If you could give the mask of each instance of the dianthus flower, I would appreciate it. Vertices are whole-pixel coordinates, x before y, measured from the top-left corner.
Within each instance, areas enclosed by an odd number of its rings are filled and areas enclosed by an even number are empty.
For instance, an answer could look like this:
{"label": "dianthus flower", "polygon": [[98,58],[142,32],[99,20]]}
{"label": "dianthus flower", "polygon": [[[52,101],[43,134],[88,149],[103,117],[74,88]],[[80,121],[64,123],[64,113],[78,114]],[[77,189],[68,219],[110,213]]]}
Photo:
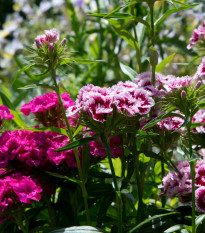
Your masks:
{"label": "dianthus flower", "polygon": [[[167,195],[172,198],[177,196],[182,203],[186,203],[190,201],[191,201],[192,187],[191,188],[192,185],[190,173],[190,167],[188,162],[186,161],[181,161],[177,166],[177,167],[180,172],[182,176],[182,178],[178,173],[174,172],[171,172],[167,174],[168,175],[163,178],[163,190],[161,194],[163,195]],[[197,210],[204,212],[205,212],[205,201],[204,197],[205,191],[205,161],[204,159],[196,162],[195,171],[196,174],[195,179],[195,186],[196,206]]]}
{"label": "dianthus flower", "polygon": [[2,125],[3,121],[3,119],[13,120],[14,119],[14,115],[11,114],[7,106],[1,105],[0,106],[0,127]]}
{"label": "dianthus flower", "polygon": [[[112,153],[115,159],[116,158],[117,158],[122,155],[122,148],[120,146],[120,142],[121,144],[120,138],[116,136],[115,136],[110,139],[110,148]],[[90,142],[90,151],[91,155],[96,156],[105,157],[106,153],[104,148],[102,144],[103,143],[101,143],[97,141],[94,141]],[[89,133],[92,135],[95,133]]]}
{"label": "dianthus flower", "polygon": [[203,26],[199,26],[199,27],[193,30],[193,33],[191,38],[190,39],[190,43],[187,47],[187,49],[191,49],[195,44],[201,41],[205,41],[205,21],[203,21]]}
{"label": "dianthus flower", "polygon": [[[200,109],[194,116],[192,120],[194,123],[205,123],[205,109]],[[194,133],[205,133],[205,125],[201,126],[199,126],[195,128],[192,129]]]}
{"label": "dianthus flower", "polygon": [[[42,123],[45,127],[53,126],[58,127],[65,127],[65,123],[62,111],[57,94],[54,92],[50,92],[52,93],[47,93],[41,96],[36,97],[31,101],[30,102],[23,105],[20,110],[23,114],[27,116],[32,112],[35,116],[38,122]],[[69,94],[64,92],[61,96],[65,110],[69,107],[74,105],[74,101],[72,101]],[[70,124],[75,124],[75,123],[71,118],[70,120]]]}
{"label": "dianthus flower", "polygon": [[155,103],[151,96],[150,92],[143,89],[138,88],[136,84],[132,82],[124,82],[126,83],[119,82],[118,84],[110,88],[102,88],[91,85],[91,84],[84,87],[79,91],[78,97],[74,106],[68,108],[67,113],[68,116],[72,116],[76,114],[80,114],[82,112],[95,121],[103,123],[116,112],[122,115],[123,114],[128,117],[132,117],[137,114],[142,115],[147,114],[154,105]]}
{"label": "dianthus flower", "polygon": [[44,35],[40,35],[36,37],[34,41],[34,45],[38,48],[42,46],[48,45],[48,47],[50,43],[57,43],[59,41],[59,37],[60,37],[58,32],[57,29],[54,28],[50,30],[45,30],[44,33],[45,33]]}
{"label": "dianthus flower", "polygon": [[68,138],[65,136],[57,133],[51,132],[34,132],[19,130],[15,130],[17,131],[3,133],[0,137],[0,168],[6,168],[10,166],[14,166],[17,167],[22,168],[24,164],[28,165],[30,167],[42,167],[48,165],[52,166],[59,165],[62,161],[66,162],[68,167],[76,167],[75,155],[74,155],[72,150],[61,152],[55,152],[55,150],[68,144]]}
{"label": "dianthus flower", "polygon": [[40,201],[41,197],[42,187],[37,184],[36,180],[32,178],[29,176],[24,176],[20,173],[14,173],[16,174],[12,174],[12,176],[7,176],[2,179],[0,179],[0,208],[3,213],[7,208],[15,207],[13,206],[17,205],[21,202],[31,204],[33,199],[35,201]]}
{"label": "dianthus flower", "polygon": [[197,71],[194,76],[194,78],[193,76],[194,80],[196,80],[200,78],[200,79],[205,80],[205,56],[202,60],[201,64],[198,66]]}

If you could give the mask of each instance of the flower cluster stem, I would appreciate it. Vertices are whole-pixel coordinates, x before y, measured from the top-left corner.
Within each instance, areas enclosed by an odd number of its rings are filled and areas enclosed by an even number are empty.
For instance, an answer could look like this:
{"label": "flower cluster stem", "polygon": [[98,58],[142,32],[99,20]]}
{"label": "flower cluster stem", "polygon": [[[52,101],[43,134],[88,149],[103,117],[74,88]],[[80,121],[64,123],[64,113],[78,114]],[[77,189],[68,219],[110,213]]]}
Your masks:
{"label": "flower cluster stem", "polygon": [[[86,182],[83,176],[83,174],[77,149],[75,149],[77,148],[73,149],[75,154],[75,157],[78,169],[79,176],[81,181],[82,181],[80,186],[81,186],[82,193],[84,201],[84,203],[86,214],[87,224],[90,225],[91,225],[90,215],[89,210],[87,198],[88,198],[87,191],[85,185]],[[56,71],[52,69],[50,73],[52,78],[53,79],[56,90],[57,95],[59,100],[59,102],[61,106],[63,114],[67,128],[67,132],[69,136],[71,143],[73,140],[73,135],[67,116],[66,118],[66,114],[62,99],[61,98],[59,87],[56,81]]]}
{"label": "flower cluster stem", "polygon": [[122,233],[122,213],[123,205],[120,191],[118,186],[116,177],[114,167],[112,161],[112,153],[109,146],[107,142],[106,136],[102,135],[101,134],[101,139],[103,146],[105,149],[106,153],[108,156],[109,163],[112,175],[114,186],[114,187],[116,194],[116,200],[118,211],[117,209],[118,217],[118,233]]}

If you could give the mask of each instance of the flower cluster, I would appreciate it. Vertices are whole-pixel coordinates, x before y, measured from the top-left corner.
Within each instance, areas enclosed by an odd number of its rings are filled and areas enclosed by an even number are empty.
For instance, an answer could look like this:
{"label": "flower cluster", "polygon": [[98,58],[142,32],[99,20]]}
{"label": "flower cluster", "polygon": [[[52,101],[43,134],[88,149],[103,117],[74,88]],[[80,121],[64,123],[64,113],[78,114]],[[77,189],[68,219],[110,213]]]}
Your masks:
{"label": "flower cluster", "polygon": [[55,150],[68,144],[67,137],[56,133],[47,131],[45,132],[35,132],[19,130],[16,130],[12,132],[7,132],[3,133],[0,137],[0,168],[7,168],[18,167],[22,169],[25,165],[25,164],[29,167],[55,167],[55,165],[59,165],[62,161],[65,161],[68,167],[76,167],[76,164],[74,152],[71,150],[64,152],[55,152]]}
{"label": "flower cluster", "polygon": [[72,116],[76,114],[80,114],[82,112],[88,116],[93,120],[103,123],[106,122],[107,118],[112,116],[116,110],[118,114],[123,114],[128,117],[132,117],[137,114],[142,115],[147,114],[155,104],[150,92],[142,88],[138,88],[138,86],[134,83],[128,81],[124,83],[122,81],[110,88],[103,88],[90,84],[82,88],[79,92],[79,94],[74,106],[69,107],[67,110],[67,115]]}
{"label": "flower cluster", "polygon": [[21,203],[26,203],[31,204],[33,200],[36,201],[40,201],[41,197],[42,189],[40,185],[39,185],[37,181],[29,176],[25,176],[20,173],[15,173],[10,176],[6,176],[2,179],[0,179],[0,208],[1,212],[3,212],[8,209],[12,207],[14,207],[20,204]]}
{"label": "flower cluster", "polygon": [[13,120],[14,119],[14,115],[11,114],[7,106],[0,105],[0,127],[2,125],[3,121],[3,119]]}
{"label": "flower cluster", "polygon": [[[198,111],[194,116],[192,120],[194,123],[205,123],[205,109],[202,109]],[[194,134],[195,133],[198,133],[202,134],[200,133],[205,133],[205,125],[201,125],[203,126],[199,126],[193,129]]]}
{"label": "flower cluster", "polygon": [[[185,160],[184,161],[180,161],[177,167],[182,176],[181,176],[176,172],[174,171],[167,174],[168,175],[163,178],[163,190],[161,194],[169,196],[171,198],[178,196],[179,200],[183,203],[187,203],[187,202],[191,201],[192,189],[192,184],[190,172],[190,167],[189,163]],[[195,170],[196,174],[195,179],[195,186],[196,206],[199,211],[205,212],[205,202],[204,198],[205,190],[205,161],[204,159],[196,162]]]}
{"label": "flower cluster", "polygon": [[205,21],[203,21],[203,26],[199,26],[198,28],[194,29],[192,36],[190,39],[190,43],[187,47],[187,49],[191,49],[195,44],[201,42],[199,41],[203,41],[204,43],[205,39]]}
{"label": "flower cluster", "polygon": [[[50,92],[52,93],[47,93],[44,95],[35,97],[32,101],[23,105],[20,110],[23,114],[27,116],[31,113],[35,114],[36,119],[38,122],[43,124],[43,126],[48,127],[52,126],[64,128],[65,124],[61,107],[58,98],[57,94],[54,92]],[[72,101],[69,94],[64,92],[61,96],[61,97],[63,101],[64,108],[66,109],[69,107],[74,105],[74,101]],[[70,124],[74,125],[74,120],[70,119]]]}
{"label": "flower cluster", "polygon": [[39,35],[35,38],[34,43],[34,45],[38,48],[40,48],[42,46],[46,46],[46,45],[51,48],[53,45],[53,43],[57,43],[58,42],[60,37],[58,32],[57,29],[54,28],[50,30],[45,30],[43,35]]}

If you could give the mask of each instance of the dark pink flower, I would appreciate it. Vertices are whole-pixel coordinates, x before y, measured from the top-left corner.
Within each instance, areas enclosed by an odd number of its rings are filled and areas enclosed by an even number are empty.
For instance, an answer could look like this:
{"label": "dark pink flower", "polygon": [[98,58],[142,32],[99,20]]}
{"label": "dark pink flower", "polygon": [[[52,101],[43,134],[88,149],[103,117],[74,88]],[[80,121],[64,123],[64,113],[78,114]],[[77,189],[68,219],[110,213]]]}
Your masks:
{"label": "dark pink flower", "polygon": [[11,114],[7,106],[1,105],[0,106],[0,126],[3,122],[3,119],[13,120],[14,119],[14,115]]}
{"label": "dark pink flower", "polygon": [[[47,93],[41,96],[38,96],[28,103],[27,103],[22,106],[21,107],[20,111],[27,116],[31,113],[33,113],[36,117],[37,121],[41,123],[46,127],[52,126],[59,127],[65,127],[65,124],[61,107],[58,98],[57,94],[54,92],[50,92],[52,93]],[[66,109],[74,104],[74,101],[72,101],[69,94],[64,92],[61,96],[62,100],[63,100],[63,104],[65,108]],[[70,120],[70,124],[73,125],[75,124],[75,120],[71,119]]]}
{"label": "dark pink flower", "polygon": [[196,207],[198,210],[199,211],[205,212],[205,186],[202,186],[195,191],[196,203]]}
{"label": "dark pink flower", "polygon": [[197,71],[194,76],[193,78],[194,80],[198,80],[199,78],[203,80],[205,80],[205,56],[202,60],[201,64],[198,66]]}
{"label": "dark pink flower", "polygon": [[[205,109],[200,109],[194,116],[192,120],[194,123],[205,123]],[[197,127],[192,129],[194,133],[205,133],[205,125],[201,125],[203,126],[199,126]]]}

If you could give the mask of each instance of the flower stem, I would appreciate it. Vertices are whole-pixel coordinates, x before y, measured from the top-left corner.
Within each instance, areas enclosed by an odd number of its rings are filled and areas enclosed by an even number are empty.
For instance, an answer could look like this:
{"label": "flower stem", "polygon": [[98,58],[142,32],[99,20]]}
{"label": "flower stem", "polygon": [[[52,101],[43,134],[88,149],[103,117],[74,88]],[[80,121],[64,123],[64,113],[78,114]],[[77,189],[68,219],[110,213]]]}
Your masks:
{"label": "flower stem", "polygon": [[[192,187],[192,233],[196,233],[195,218],[196,218],[195,207],[195,161],[191,161],[189,162],[191,171]],[[188,124],[187,128],[189,144],[189,159],[192,159],[192,149],[191,132],[191,126],[190,128],[191,123],[190,121],[190,124]]]}
{"label": "flower stem", "polygon": [[[82,182],[80,186],[81,186],[82,193],[84,201],[85,211],[86,209],[86,214],[87,224],[90,225],[91,225],[90,215],[89,211],[87,197],[88,199],[87,191],[85,186],[86,180],[84,179],[82,170],[78,153],[77,148],[73,149],[73,150],[75,154],[76,164],[77,162],[78,171],[80,179]],[[55,70],[51,70],[50,74],[54,82],[55,88],[56,86],[56,91],[62,110],[65,121],[67,127],[67,131],[69,136],[70,141],[73,142],[73,135],[67,116],[66,118],[66,114],[62,99],[61,99],[59,87],[57,84],[56,79],[56,72]]]}
{"label": "flower stem", "polygon": [[[154,3],[151,2],[149,5],[150,9],[151,21],[151,35],[152,45],[154,48],[155,44],[155,35],[154,20]],[[156,80],[155,77],[155,67],[156,69],[155,65],[152,65],[152,85],[155,85]]]}
{"label": "flower stem", "polygon": [[122,233],[122,209],[123,205],[120,191],[118,186],[116,177],[113,164],[112,161],[112,153],[109,146],[107,142],[106,136],[102,135],[101,136],[101,140],[106,152],[106,153],[108,156],[109,163],[112,175],[114,186],[114,187],[116,194],[116,201],[118,209],[117,208],[118,216],[118,233]]}

